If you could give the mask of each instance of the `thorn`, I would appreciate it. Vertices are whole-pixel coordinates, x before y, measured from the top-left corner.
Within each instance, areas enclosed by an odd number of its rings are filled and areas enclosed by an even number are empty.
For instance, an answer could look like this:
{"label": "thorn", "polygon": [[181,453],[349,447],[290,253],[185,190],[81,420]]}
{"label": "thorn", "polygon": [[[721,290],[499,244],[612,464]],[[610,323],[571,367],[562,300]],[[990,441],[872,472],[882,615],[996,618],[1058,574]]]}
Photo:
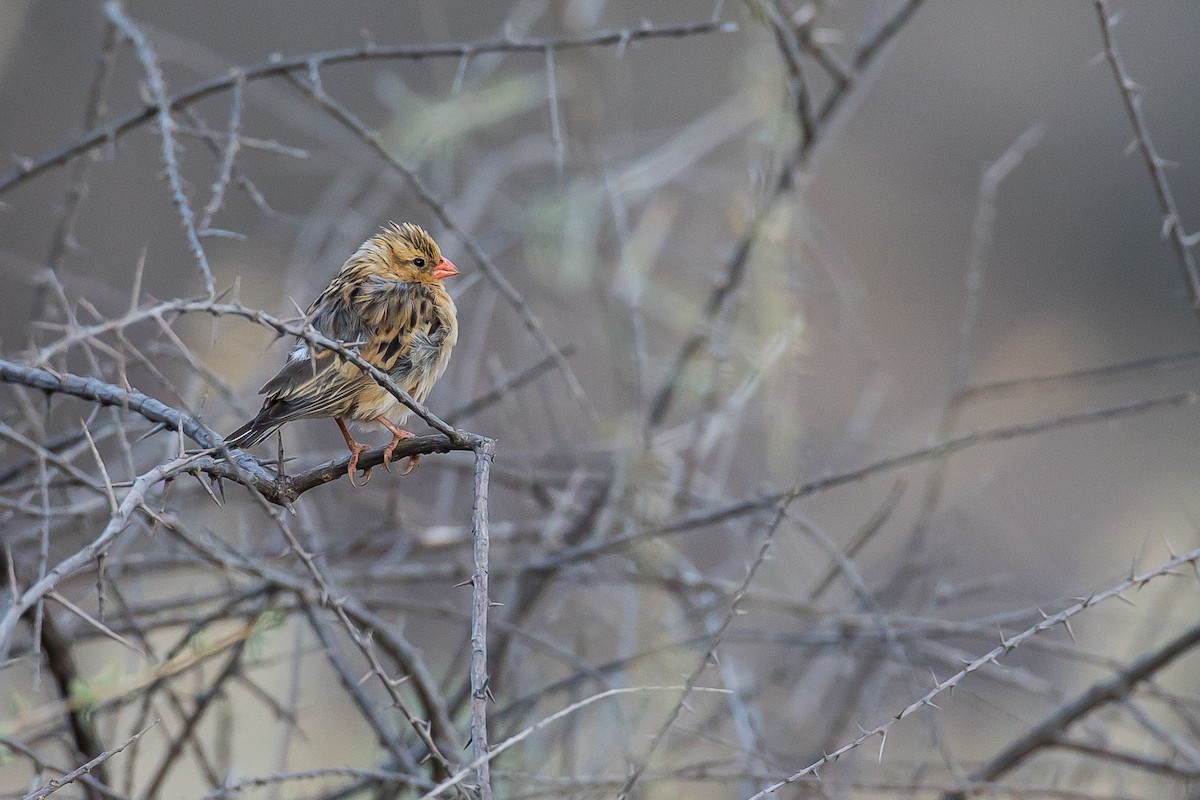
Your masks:
{"label": "thorn", "polygon": [[148,251],[148,246],[144,244],[137,263],[130,298],[129,312],[132,313],[136,310],[140,302],[140,298],[145,262]]}
{"label": "thorn", "polygon": [[164,423],[159,422],[155,424],[148,430],[136,439],[134,443],[139,443],[168,428],[168,426]]}
{"label": "thorn", "polygon": [[237,232],[224,229],[214,228],[206,228],[197,232],[197,236],[201,238],[211,237],[232,239],[238,241],[247,241],[246,235]]}
{"label": "thorn", "polygon": [[212,488],[203,478],[198,469],[190,472],[196,479],[208,495],[218,507],[223,507],[223,503],[214,492]]}
{"label": "thorn", "polygon": [[1172,559],[1178,558],[1178,555],[1175,549],[1169,540],[1163,532],[1161,535],[1165,546],[1168,552]]}
{"label": "thorn", "polygon": [[1118,592],[1113,596],[1120,600],[1135,608],[1137,607],[1135,603],[1127,598],[1126,598],[1122,593]]}

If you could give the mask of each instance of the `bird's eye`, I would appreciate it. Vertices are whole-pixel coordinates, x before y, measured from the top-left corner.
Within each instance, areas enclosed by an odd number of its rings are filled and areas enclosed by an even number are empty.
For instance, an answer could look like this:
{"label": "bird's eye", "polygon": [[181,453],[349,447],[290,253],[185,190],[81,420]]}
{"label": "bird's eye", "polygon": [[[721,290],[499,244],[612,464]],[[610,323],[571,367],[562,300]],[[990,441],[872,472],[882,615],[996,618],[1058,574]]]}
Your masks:
{"label": "bird's eye", "polygon": [[423,268],[425,265],[425,259],[421,258],[422,257],[417,257],[412,260],[413,265],[418,268]]}

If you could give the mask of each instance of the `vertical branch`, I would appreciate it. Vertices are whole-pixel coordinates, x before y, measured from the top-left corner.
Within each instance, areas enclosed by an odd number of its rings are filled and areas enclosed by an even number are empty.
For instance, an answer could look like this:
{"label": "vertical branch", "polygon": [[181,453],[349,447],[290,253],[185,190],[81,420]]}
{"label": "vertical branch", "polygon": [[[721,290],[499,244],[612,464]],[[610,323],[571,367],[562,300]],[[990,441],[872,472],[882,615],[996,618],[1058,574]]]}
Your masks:
{"label": "vertical branch", "polygon": [[223,149],[218,176],[212,187],[213,192],[209,202],[205,207],[199,225],[199,235],[203,235],[210,229],[213,219],[222,206],[227,188],[232,178],[235,160],[240,147],[241,135],[240,127],[243,89],[245,82],[245,74],[239,71],[236,76],[236,80],[231,89],[231,96],[229,118],[227,130],[227,140]]}
{"label": "vertical branch", "polygon": [[[1039,141],[1044,131],[1040,124],[1035,124],[1022,133],[997,160],[985,168],[980,180],[971,247],[965,278],[965,307],[958,355],[952,369],[949,397],[942,410],[936,434],[939,441],[950,438],[957,427],[964,402],[968,397],[972,352],[974,348],[988,251],[993,237],[998,194],[1002,183]],[[917,558],[922,549],[930,518],[940,504],[949,464],[947,459],[940,459],[926,482],[919,511],[908,550],[911,558]]]}
{"label": "vertical branch", "polygon": [[471,735],[474,761],[478,764],[476,771],[480,800],[491,800],[490,769],[488,757],[487,706],[489,694],[487,664],[487,619],[490,603],[488,587],[489,534],[488,501],[490,471],[495,451],[495,440],[485,439],[476,446],[472,522],[473,553],[472,588],[471,660],[470,669],[471,699]]}
{"label": "vertical branch", "polygon": [[1127,74],[1113,42],[1112,29],[1115,21],[1108,11],[1106,0],[1096,0],[1095,5],[1100,25],[1105,57],[1112,71],[1131,125],[1134,130],[1136,145],[1142,156],[1154,187],[1162,217],[1162,234],[1170,238],[1185,279],[1194,312],[1200,317],[1200,275],[1191,251],[1194,241],[1184,233],[1173,194],[1166,176],[1164,159],[1157,153],[1141,111],[1141,100],[1135,83]]}
{"label": "vertical branch", "polygon": [[[171,104],[155,54],[141,30],[125,15],[118,0],[110,0],[105,5],[106,16],[132,43],[145,72],[148,86],[152,96],[159,125],[162,154],[168,182],[177,211],[183,224],[191,251],[199,266],[204,277],[207,293],[210,298],[216,293],[213,278],[206,253],[199,239],[193,214],[185,193],[176,154],[176,147],[174,135],[175,123],[171,115]],[[242,78],[234,78],[236,85]]]}
{"label": "vertical branch", "polygon": [[618,800],[625,800],[630,797],[635,785],[648,766],[655,751],[673,725],[686,704],[688,696],[694,691],[702,671],[715,659],[717,648],[734,619],[739,615],[741,606],[747,595],[758,571],[765,562],[778,530],[786,517],[787,507],[791,501],[786,499],[779,503],[755,558],[749,567],[721,622],[710,638],[706,649],[687,679],[679,697],[649,745],[643,751],[640,760],[617,794]]}

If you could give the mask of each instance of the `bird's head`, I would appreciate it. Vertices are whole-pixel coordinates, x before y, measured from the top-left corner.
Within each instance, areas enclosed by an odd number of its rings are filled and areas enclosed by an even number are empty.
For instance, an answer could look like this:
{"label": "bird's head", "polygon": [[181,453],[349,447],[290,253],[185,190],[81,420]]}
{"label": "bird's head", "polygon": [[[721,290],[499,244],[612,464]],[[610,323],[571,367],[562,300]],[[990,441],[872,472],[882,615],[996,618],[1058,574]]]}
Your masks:
{"label": "bird's head", "polygon": [[430,234],[419,226],[411,223],[396,224],[392,222],[364,244],[352,262],[359,261],[359,267],[405,282],[434,282],[458,274],[456,266],[442,255],[439,247]]}

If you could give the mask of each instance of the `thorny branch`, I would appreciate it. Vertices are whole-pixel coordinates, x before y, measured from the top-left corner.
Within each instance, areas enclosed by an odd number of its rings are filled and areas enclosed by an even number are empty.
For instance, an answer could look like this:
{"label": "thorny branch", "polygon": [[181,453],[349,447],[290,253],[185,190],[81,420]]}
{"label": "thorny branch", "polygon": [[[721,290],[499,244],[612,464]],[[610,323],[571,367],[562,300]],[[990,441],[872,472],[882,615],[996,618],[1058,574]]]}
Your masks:
{"label": "thorny branch", "polygon": [[1143,158],[1157,197],[1162,219],[1162,234],[1170,239],[1185,280],[1194,313],[1200,318],[1200,275],[1192,251],[1195,242],[1185,233],[1173,193],[1166,175],[1166,160],[1157,153],[1141,109],[1142,100],[1138,86],[1128,75],[1113,42],[1114,17],[1109,12],[1106,0],[1095,0],[1095,7],[1100,25],[1104,55],[1110,67],[1135,136],[1136,145]]}
{"label": "thorny branch", "polygon": [[716,20],[658,26],[646,24],[640,27],[599,31],[580,37],[556,37],[501,38],[489,41],[430,45],[401,45],[385,46],[369,43],[359,47],[325,51],[287,58],[279,57],[245,67],[234,75],[211,79],[166,98],[165,102],[123,115],[98,128],[91,130],[74,143],[29,159],[22,159],[17,167],[0,177],[0,195],[52,167],[66,163],[91,150],[113,141],[159,115],[182,109],[219,92],[230,90],[240,82],[249,82],[296,73],[306,73],[314,67],[319,68],[352,62],[386,60],[420,60],[438,58],[472,59],[492,53],[542,53],[550,51],[598,47],[617,47],[623,49],[633,43],[657,39],[672,39],[736,31],[736,24]]}
{"label": "thorny branch", "polygon": [[[1144,655],[1110,678],[1095,684],[1076,698],[1064,705],[973,773],[968,780],[973,785],[993,782],[1018,766],[1037,751],[1060,742],[1070,726],[1101,706],[1122,700],[1129,696],[1137,685],[1146,681],[1200,644],[1200,625],[1195,625],[1161,647]],[[968,789],[943,795],[944,800],[966,800]]]}

